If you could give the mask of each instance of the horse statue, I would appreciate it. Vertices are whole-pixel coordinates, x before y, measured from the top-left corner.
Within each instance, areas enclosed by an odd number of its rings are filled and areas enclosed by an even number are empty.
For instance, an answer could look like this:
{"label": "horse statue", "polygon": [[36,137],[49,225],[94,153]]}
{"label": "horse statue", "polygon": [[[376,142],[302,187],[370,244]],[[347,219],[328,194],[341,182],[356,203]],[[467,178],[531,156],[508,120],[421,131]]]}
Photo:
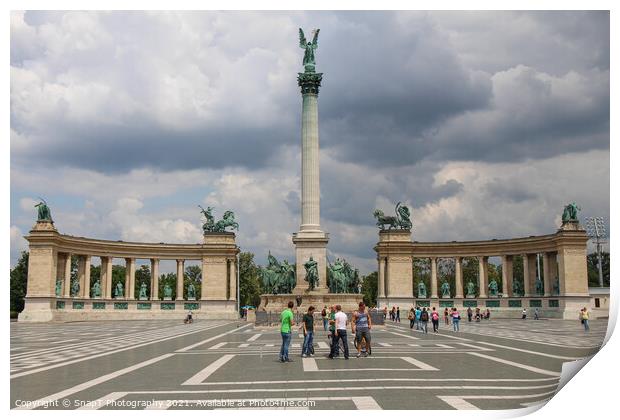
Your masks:
{"label": "horse statue", "polygon": [[41,201],[33,207],[37,208],[38,213],[37,220],[38,221],[46,221],[53,222],[51,215],[51,212],[45,200],[39,197]]}
{"label": "horse statue", "polygon": [[286,260],[284,260],[281,265],[281,268],[279,278],[281,293],[291,294],[296,285],[296,272],[295,265],[291,264]]}
{"label": "horse statue", "polygon": [[395,210],[396,216],[386,216],[382,210],[377,209],[373,212],[373,216],[377,219],[376,225],[382,230],[386,230],[386,225],[388,226],[388,230],[399,228],[399,229],[408,230],[412,229],[411,214],[409,208],[400,202],[396,204]]}
{"label": "horse statue", "polygon": [[214,218],[212,214],[213,208],[214,207],[207,207],[206,211],[201,205],[200,205],[197,206],[201,209],[201,214],[203,214],[204,215],[206,220],[202,227],[204,233],[213,231],[214,225]]}
{"label": "horse statue", "polygon": [[239,229],[239,224],[235,221],[234,212],[228,209],[224,214],[222,219],[215,223],[213,231],[216,232],[225,232],[226,227],[231,227],[237,230]]}
{"label": "horse statue", "polygon": [[269,251],[268,260],[268,267],[260,267],[260,276],[264,291],[269,294],[278,294],[280,287],[280,278],[281,266],[278,262],[276,258],[272,256]]}

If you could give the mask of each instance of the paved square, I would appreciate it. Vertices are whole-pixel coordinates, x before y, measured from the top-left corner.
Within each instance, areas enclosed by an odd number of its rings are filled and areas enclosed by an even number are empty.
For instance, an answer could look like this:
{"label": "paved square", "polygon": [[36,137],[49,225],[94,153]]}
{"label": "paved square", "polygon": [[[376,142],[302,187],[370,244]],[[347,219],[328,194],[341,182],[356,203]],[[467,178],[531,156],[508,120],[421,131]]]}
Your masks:
{"label": "paved square", "polygon": [[601,345],[608,323],[604,320],[591,321],[591,332],[585,333],[577,321],[516,319],[479,322],[461,322],[461,332],[454,333],[451,326],[441,325],[439,334],[425,334],[408,328],[408,321],[372,329],[373,356],[357,359],[351,342],[351,358],[329,360],[327,334],[317,325],[315,358],[299,358],[302,337],[295,333],[290,351],[294,363],[278,363],[280,335],[277,329],[258,328],[242,322],[200,320],[190,326],[174,321],[87,322],[62,324],[11,324],[11,404],[12,408],[93,409],[135,408],[140,409],[274,408],[316,409],[500,409],[519,408],[544,402],[555,394],[563,363],[593,354]]}

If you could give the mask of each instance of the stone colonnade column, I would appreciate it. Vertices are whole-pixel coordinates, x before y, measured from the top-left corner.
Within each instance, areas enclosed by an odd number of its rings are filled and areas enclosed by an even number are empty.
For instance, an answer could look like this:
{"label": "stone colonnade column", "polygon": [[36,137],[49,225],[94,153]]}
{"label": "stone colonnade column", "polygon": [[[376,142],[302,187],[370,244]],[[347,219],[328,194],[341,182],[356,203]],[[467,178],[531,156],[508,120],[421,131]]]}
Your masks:
{"label": "stone colonnade column", "polygon": [[135,264],[136,258],[125,258],[126,264],[125,289],[126,287],[125,296],[129,299],[135,299]]}
{"label": "stone colonnade column", "polygon": [[484,256],[478,257],[479,265],[479,298],[487,298],[488,269],[488,257]]}
{"label": "stone colonnade column", "polygon": [[159,259],[155,258],[150,260],[151,262],[151,300],[159,300],[159,295],[158,291],[159,287],[158,283],[159,275]]}
{"label": "stone colonnade column", "polygon": [[[548,288],[549,286],[550,295],[554,293],[554,286],[555,282],[558,277],[558,273],[557,252],[550,252],[548,256],[549,276],[549,283]],[[545,280],[545,285],[547,288],[546,278]],[[545,294],[547,293],[545,290]]]}
{"label": "stone colonnade column", "polygon": [[231,258],[229,266],[229,295],[228,300],[236,300],[237,296],[237,292],[236,287],[237,287],[236,266],[236,258]]}
{"label": "stone colonnade column", "polygon": [[384,279],[385,271],[385,258],[381,256],[378,260],[378,297],[381,298],[385,298],[385,277]]}
{"label": "stone colonnade column", "polygon": [[177,285],[176,300],[183,300],[184,284],[184,260],[182,259],[178,259],[176,260],[177,266]]}
{"label": "stone colonnade column", "polygon": [[[112,298],[112,268],[113,258],[111,257],[102,257],[102,273],[105,272],[105,279],[104,298],[108,299]],[[104,259],[105,258],[105,266],[103,263]],[[102,287],[103,289],[103,284]]]}
{"label": "stone colonnade column", "polygon": [[456,293],[455,298],[463,298],[464,295],[463,290],[463,282],[462,261],[462,257],[455,257],[455,283]]}
{"label": "stone colonnade column", "polygon": [[522,255],[523,265],[523,289],[524,293],[522,294],[526,297],[529,297],[531,293],[530,286],[530,266],[529,268],[530,262],[528,256],[528,254],[524,254]]}
{"label": "stone colonnade column", "polygon": [[90,299],[90,288],[91,266],[91,256],[89,255],[82,256],[83,267],[83,281],[80,282],[80,290],[83,298]]}
{"label": "stone colonnade column", "polygon": [[63,271],[64,269],[63,280],[63,297],[67,298],[71,297],[71,254],[66,252],[63,262],[64,262]]}
{"label": "stone colonnade column", "polygon": [[512,294],[512,289],[513,267],[513,260],[511,255],[502,255],[502,293],[503,297],[510,297]]}
{"label": "stone colonnade column", "polygon": [[438,298],[437,276],[437,261],[436,257],[431,257],[431,298],[436,299],[434,298]]}

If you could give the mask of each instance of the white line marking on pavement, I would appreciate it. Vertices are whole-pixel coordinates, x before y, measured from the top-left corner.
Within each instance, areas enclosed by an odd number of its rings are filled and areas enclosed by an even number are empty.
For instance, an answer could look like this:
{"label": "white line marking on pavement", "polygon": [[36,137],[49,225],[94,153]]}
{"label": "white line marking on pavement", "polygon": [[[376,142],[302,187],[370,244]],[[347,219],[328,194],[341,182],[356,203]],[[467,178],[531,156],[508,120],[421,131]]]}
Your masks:
{"label": "white line marking on pavement", "polygon": [[392,347],[392,345],[388,343],[378,342],[380,343],[376,343],[380,346],[385,347]]}
{"label": "white line marking on pavement", "polygon": [[26,405],[14,408],[17,409],[29,409],[40,406],[46,403],[60,399],[108,381],[116,378],[127,373],[129,373],[160,361],[174,355],[174,353],[168,353],[125,368],[86,382],[77,385],[54,394],[42,398],[34,402],[30,405]]}
{"label": "white line marking on pavement", "polygon": [[460,343],[462,346],[466,346],[472,348],[474,348],[480,350],[490,350],[492,349],[487,349],[479,346],[468,343]]}
{"label": "white line marking on pavement", "polygon": [[182,385],[198,385],[202,384],[205,380],[217,370],[233,358],[236,355],[224,355],[184,382]]}
{"label": "white line marking on pavement", "polygon": [[555,355],[539,352],[523,349],[512,347],[496,344],[484,342],[479,342],[480,344],[511,350],[517,351],[525,353],[538,355],[546,357],[559,359],[564,360],[575,360],[581,357],[571,357]]}
{"label": "white line marking on pavement", "polygon": [[452,407],[458,410],[478,410],[478,407],[464,400],[463,398],[455,396],[438,396],[438,398],[442,400],[448,404]]}
{"label": "white line marking on pavement", "polygon": [[275,347],[275,345],[273,344],[266,344],[265,347]]}
{"label": "white line marking on pavement", "polygon": [[238,347],[240,348],[244,348],[249,347],[250,344],[248,343],[242,343],[244,344],[240,344]]}
{"label": "white line marking on pavement", "polygon": [[226,342],[221,342],[217,344],[216,344],[209,348],[210,350],[214,349],[218,349],[226,345],[228,343]]}
{"label": "white line marking on pavement", "polygon": [[380,410],[382,409],[378,403],[377,403],[373,397],[367,396],[365,397],[352,397],[352,400],[358,410]]}
{"label": "white line marking on pavement", "polygon": [[190,350],[194,348],[215,340],[222,337],[230,334],[250,326],[250,324],[246,324],[246,325],[240,327],[226,332],[199,342],[183,348],[175,351],[178,352],[184,352],[188,350]]}
{"label": "white line marking on pavement", "polygon": [[195,330],[182,334],[165,337],[161,339],[147,342],[106,352],[84,357],[64,362],[46,366],[22,372],[11,375],[10,379],[21,377],[67,365],[76,363],[125,351],[145,346],[192,334],[199,332],[205,331],[223,326],[223,323],[197,331]]}
{"label": "white line marking on pavement", "polygon": [[502,359],[485,354],[477,353],[468,353],[468,354],[479,357],[484,358],[501,363],[505,364],[537,373],[550,376],[555,376],[559,377],[562,373],[547,370],[511,361],[510,360]]}
{"label": "white line marking on pavement", "polygon": [[556,393],[554,391],[544,393],[529,395],[483,395],[461,396],[437,396],[437,397],[450,405],[454,408],[459,409],[471,409],[478,410],[479,408],[472,404],[467,402],[466,399],[491,400],[520,399],[535,398],[550,395]]}
{"label": "white line marking on pavement", "polygon": [[508,382],[506,383],[518,382],[545,382],[554,381],[547,386],[556,386],[559,382],[557,378],[545,378],[527,379],[517,378],[511,379],[505,378],[491,379],[469,378],[451,378],[447,379],[431,378],[426,379],[420,378],[370,378],[348,379],[340,378],[342,379],[318,379],[314,380],[310,379],[296,380],[255,381],[227,382],[215,382],[203,384],[212,386],[225,385],[241,385],[245,386],[250,385],[280,384],[299,383],[330,383],[353,382],[443,382],[463,382],[484,383],[486,382],[495,383]]}
{"label": "white line marking on pavement", "polygon": [[411,357],[402,357],[401,359],[421,369],[421,370],[432,371],[437,371],[440,370],[436,368],[420,361]]}
{"label": "white line marking on pavement", "polygon": [[408,346],[413,347],[420,347],[420,345],[418,344],[407,344]]}
{"label": "white line marking on pavement", "polygon": [[387,332],[394,335],[406,337],[411,339],[418,340],[418,338],[410,335],[399,333],[398,333],[391,331],[386,330],[386,332]]}
{"label": "white line marking on pavement", "polygon": [[301,345],[298,343],[293,343],[292,345],[291,343],[291,348],[301,348]]}
{"label": "white line marking on pavement", "polygon": [[444,344],[436,344],[436,346],[444,348],[452,349],[455,347],[451,346]]}
{"label": "white line marking on pavement", "polygon": [[330,347],[327,343],[323,342],[318,342],[318,345],[319,349],[329,349]]}
{"label": "white line marking on pavement", "polygon": [[318,366],[315,360],[311,358],[303,358],[302,360],[303,370],[306,371],[319,371]]}
{"label": "white line marking on pavement", "polygon": [[248,342],[255,341],[263,334],[258,333],[260,334],[256,334],[249,338],[248,338],[247,342],[248,340]]}

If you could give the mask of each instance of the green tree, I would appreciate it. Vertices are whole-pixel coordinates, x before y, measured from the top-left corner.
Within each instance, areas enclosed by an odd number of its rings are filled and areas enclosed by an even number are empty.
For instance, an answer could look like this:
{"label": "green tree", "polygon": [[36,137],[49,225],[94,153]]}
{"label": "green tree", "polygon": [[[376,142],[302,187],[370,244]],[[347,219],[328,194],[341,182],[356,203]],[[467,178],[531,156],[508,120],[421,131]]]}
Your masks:
{"label": "green tree", "polygon": [[466,285],[471,281],[475,286],[475,290],[477,295],[479,292],[479,286],[478,279],[479,263],[478,259],[474,257],[464,257],[462,260],[462,265],[463,279],[464,291],[466,294],[467,290]]}
{"label": "green tree", "polygon": [[441,284],[445,281],[447,281],[450,287],[450,295],[455,297],[456,291],[455,277],[456,269],[455,260],[452,258],[439,258],[437,262],[438,289],[438,293],[441,298]]}
{"label": "green tree", "polygon": [[187,289],[190,283],[193,283],[195,288],[196,293],[195,294],[197,299],[200,299],[201,294],[202,272],[201,267],[197,265],[191,265],[185,267],[184,278],[184,298],[187,299]]}
{"label": "green tree", "polygon": [[[592,253],[587,256],[588,286],[599,287],[599,282],[598,257],[597,253]],[[603,285],[607,287],[611,286],[610,285],[610,254],[607,252],[601,252],[602,267],[603,275]]]}
{"label": "green tree", "polygon": [[427,291],[427,296],[430,296],[430,287],[431,267],[431,263],[429,258],[413,258],[413,285],[414,295],[417,296],[418,294],[418,285],[420,282],[424,283]]}
{"label": "green tree", "polygon": [[239,255],[239,307],[249,305],[257,307],[260,303],[261,286],[259,276],[259,268],[254,261],[254,254],[249,252],[241,252]]}
{"label": "green tree", "polygon": [[498,285],[498,289],[499,293],[502,293],[503,282],[502,279],[502,267],[500,263],[500,265],[496,265],[492,263],[488,263],[488,285],[492,280],[496,281]]}
{"label": "green tree", "polygon": [[139,292],[142,284],[145,283],[147,290],[147,297],[151,297],[151,273],[149,265],[141,265],[135,272],[135,276],[134,295],[137,299],[139,296]]}
{"label": "green tree", "polygon": [[26,294],[27,286],[29,251],[22,251],[22,252],[15,267],[10,270],[10,310],[13,316],[20,312],[24,309],[24,301]]}
{"label": "green tree", "polygon": [[[90,295],[92,296],[93,285],[95,284],[97,280],[100,280],[101,274],[101,265],[95,266],[91,264],[90,277]],[[102,286],[100,282],[100,286],[104,287]],[[103,295],[103,290],[102,292],[102,297]]]}
{"label": "green tree", "polygon": [[363,301],[368,307],[377,306],[378,279],[378,275],[377,271],[375,271],[363,277],[362,283],[362,287]]}

